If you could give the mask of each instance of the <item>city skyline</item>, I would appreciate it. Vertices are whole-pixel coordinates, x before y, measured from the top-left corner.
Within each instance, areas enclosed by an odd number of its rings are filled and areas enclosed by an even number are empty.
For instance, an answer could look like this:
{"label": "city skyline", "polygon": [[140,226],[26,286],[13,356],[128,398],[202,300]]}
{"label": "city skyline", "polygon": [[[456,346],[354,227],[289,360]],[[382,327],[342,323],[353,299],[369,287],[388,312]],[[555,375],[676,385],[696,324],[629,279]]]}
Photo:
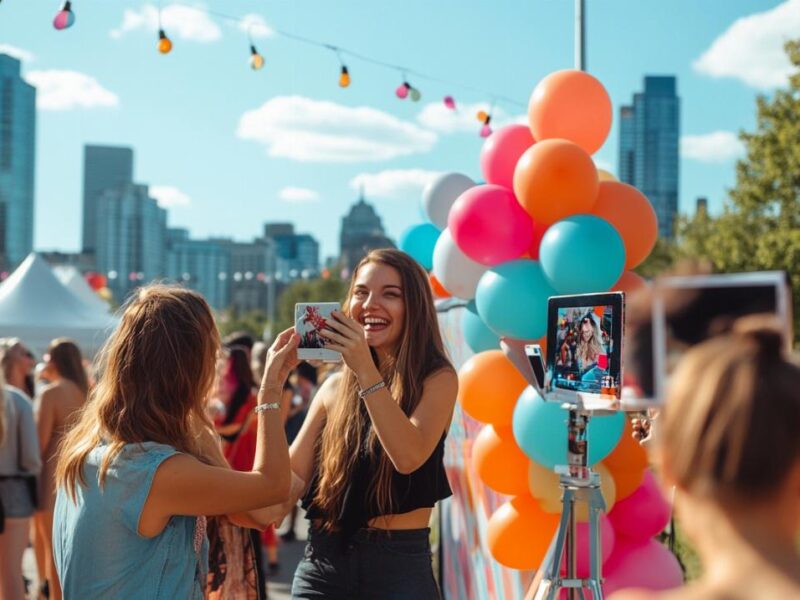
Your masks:
{"label": "city skyline", "polygon": [[[170,227],[184,227],[201,239],[225,235],[241,241],[257,235],[257,222],[292,221],[319,238],[324,256],[335,255],[339,233],[331,217],[344,214],[361,186],[387,224],[388,235],[396,240],[406,227],[422,221],[418,202],[423,184],[440,171],[459,171],[479,180],[476,109],[490,106],[490,97],[425,81],[412,81],[422,92],[421,102],[398,101],[393,92],[402,74],[372,67],[356,60],[348,63],[353,83],[346,91],[337,87],[339,64],[334,54],[275,35],[255,39],[267,65],[259,72],[250,71],[244,31],[204,13],[164,2],[162,10],[175,46],[169,57],[157,55],[151,19],[154,4],[130,2],[113,5],[89,1],[76,8],[76,26],[63,33],[51,29],[52,7],[2,3],[2,22],[9,25],[0,50],[23,57],[23,76],[39,88],[37,148],[35,248],[75,251],[81,248],[81,154],[85,144],[123,145],[137,149],[137,179],[150,182],[153,196],[170,209]],[[682,102],[680,211],[691,212],[694,197],[708,197],[710,211],[716,212],[734,180],[734,161],[743,152],[735,132],[755,125],[755,95],[782,85],[788,66],[780,48],[782,39],[797,31],[800,1],[734,0],[704,11],[688,0],[662,5],[625,0],[604,6],[587,1],[588,69],[608,87],[616,115],[647,74],[671,74],[679,79]],[[402,6],[379,7],[355,0],[336,7],[314,0],[300,7],[286,3],[268,6],[248,0],[236,4],[239,15],[256,14],[270,27],[336,43],[525,103],[535,83],[550,71],[572,67],[572,7],[567,3],[535,2],[528,6],[495,6],[489,19],[477,3],[445,2],[434,6],[415,0]],[[596,159],[600,166],[617,172],[618,121]],[[501,102],[494,107],[493,124],[518,120],[524,109]],[[440,100],[447,92],[455,96],[459,110],[450,114]],[[625,22],[624,36],[608,36],[606,32]],[[226,3],[210,0],[208,9],[233,10]],[[447,52],[439,43],[447,30]]]}

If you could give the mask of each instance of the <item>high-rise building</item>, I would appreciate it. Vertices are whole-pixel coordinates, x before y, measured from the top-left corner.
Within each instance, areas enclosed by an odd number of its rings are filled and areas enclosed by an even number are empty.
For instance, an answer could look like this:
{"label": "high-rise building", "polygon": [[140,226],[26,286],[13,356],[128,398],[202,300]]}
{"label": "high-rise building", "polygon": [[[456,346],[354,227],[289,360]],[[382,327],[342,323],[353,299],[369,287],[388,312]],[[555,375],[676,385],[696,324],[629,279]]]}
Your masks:
{"label": "high-rise building", "polygon": [[277,279],[281,281],[290,281],[295,279],[313,277],[319,273],[319,242],[309,234],[298,234],[294,232],[294,225],[287,223],[269,223],[264,226],[265,239],[270,240],[274,246],[275,260],[275,274]]}
{"label": "high-rise building", "polygon": [[123,187],[108,189],[100,194],[96,206],[95,259],[98,271],[107,275],[108,285],[118,301],[122,301],[129,292],[142,284],[165,276],[166,250],[166,213],[149,194],[147,185],[131,184]]}
{"label": "high-rise building", "polygon": [[619,174],[621,180],[636,187],[649,199],[655,210],[659,223],[659,235],[670,238],[673,234],[673,224],[678,211],[680,112],[680,100],[676,93],[676,78],[672,76],[645,76],[644,81],[644,92],[634,94],[632,105],[622,106],[620,112]]}
{"label": "high-rise building", "polygon": [[132,148],[122,147],[91,145],[85,145],[84,150],[83,195],[83,217],[82,246],[84,252],[91,252],[95,250],[98,211],[97,207],[100,197],[106,190],[128,186],[133,183],[133,152]]}
{"label": "high-rise building", "polygon": [[167,233],[166,270],[165,274],[168,279],[182,284],[201,293],[213,309],[220,310],[229,306],[229,286],[230,254],[227,244],[214,240],[193,240],[189,238],[189,233],[187,229],[169,228]]}
{"label": "high-rise building", "polygon": [[268,285],[272,280],[275,270],[275,251],[273,242],[267,238],[260,238],[250,242],[228,242],[228,250],[230,254],[230,267],[229,280],[230,306],[240,312],[259,310],[266,312],[270,309],[270,290]]}
{"label": "high-rise building", "polygon": [[14,269],[31,251],[33,247],[34,187],[36,113],[36,89],[21,78],[21,61],[4,54],[0,54],[0,262],[6,270]]}
{"label": "high-rise building", "polygon": [[381,219],[372,206],[366,202],[362,194],[359,199],[351,208],[349,213],[342,218],[342,225],[340,237],[340,251],[342,266],[351,273],[362,258],[366,255],[369,250],[390,247],[395,247],[394,243],[386,236]]}

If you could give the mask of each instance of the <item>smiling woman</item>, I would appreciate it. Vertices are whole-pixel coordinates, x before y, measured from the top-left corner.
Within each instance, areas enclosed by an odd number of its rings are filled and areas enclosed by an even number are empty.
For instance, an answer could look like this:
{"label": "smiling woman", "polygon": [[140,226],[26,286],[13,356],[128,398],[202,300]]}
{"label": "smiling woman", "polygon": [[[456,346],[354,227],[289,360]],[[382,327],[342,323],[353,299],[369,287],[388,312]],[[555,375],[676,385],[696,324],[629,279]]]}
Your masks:
{"label": "smiling woman", "polygon": [[302,429],[291,449],[292,469],[309,484],[302,501],[311,522],[309,543],[293,584],[293,598],[366,597],[370,598],[397,597],[439,598],[439,591],[432,574],[428,524],[434,503],[452,494],[443,467],[444,440],[451,420],[457,391],[457,377],[444,351],[429,284],[424,270],[405,253],[390,249],[371,251],[356,268],[342,312],[335,312],[323,333],[329,341],[327,347],[342,353],[344,367],[341,376],[327,380],[314,399]]}

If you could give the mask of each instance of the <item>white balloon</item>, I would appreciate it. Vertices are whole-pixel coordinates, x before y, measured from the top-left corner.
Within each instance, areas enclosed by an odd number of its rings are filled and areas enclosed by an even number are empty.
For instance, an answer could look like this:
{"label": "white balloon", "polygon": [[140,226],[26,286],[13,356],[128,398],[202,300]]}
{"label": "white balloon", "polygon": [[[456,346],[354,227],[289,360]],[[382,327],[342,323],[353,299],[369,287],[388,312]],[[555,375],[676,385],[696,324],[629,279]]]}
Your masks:
{"label": "white balloon", "polygon": [[472,299],[475,295],[479,280],[489,267],[478,263],[465,255],[457,246],[449,230],[445,228],[442,232],[435,246],[433,256],[433,273],[442,285],[454,296],[467,300]]}
{"label": "white balloon", "polygon": [[423,191],[423,204],[429,220],[440,229],[446,228],[450,209],[455,201],[465,191],[477,184],[465,175],[458,173],[444,173],[429,183]]}

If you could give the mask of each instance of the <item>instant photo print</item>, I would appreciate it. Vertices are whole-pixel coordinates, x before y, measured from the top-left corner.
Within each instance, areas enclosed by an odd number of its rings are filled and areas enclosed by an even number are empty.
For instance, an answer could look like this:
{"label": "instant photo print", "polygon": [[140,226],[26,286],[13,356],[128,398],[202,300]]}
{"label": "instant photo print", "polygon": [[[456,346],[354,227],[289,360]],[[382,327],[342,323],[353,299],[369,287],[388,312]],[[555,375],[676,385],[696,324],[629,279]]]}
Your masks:
{"label": "instant photo print", "polygon": [[622,381],[622,360],[624,305],[624,294],[620,292],[550,297],[548,305],[547,362],[545,389],[547,400],[579,404],[589,409],[600,410],[618,410]]}
{"label": "instant photo print", "polygon": [[340,304],[336,302],[326,302],[324,303],[296,303],[295,308],[295,331],[300,337],[300,344],[297,351],[299,360],[320,360],[328,362],[336,362],[341,360],[341,353],[323,347],[326,341],[321,332],[326,326],[328,320],[332,319],[331,313],[335,310],[340,310]]}

